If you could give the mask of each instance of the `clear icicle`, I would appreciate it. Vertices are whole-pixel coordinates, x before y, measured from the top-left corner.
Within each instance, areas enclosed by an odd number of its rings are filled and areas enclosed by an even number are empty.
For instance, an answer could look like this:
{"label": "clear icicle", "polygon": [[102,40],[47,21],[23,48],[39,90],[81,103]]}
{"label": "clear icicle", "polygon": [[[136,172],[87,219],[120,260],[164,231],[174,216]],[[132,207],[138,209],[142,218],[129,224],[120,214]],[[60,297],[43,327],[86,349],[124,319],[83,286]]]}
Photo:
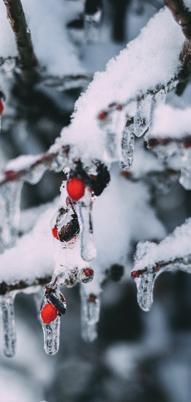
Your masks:
{"label": "clear icicle", "polygon": [[3,338],[3,351],[5,356],[7,357],[11,357],[15,355],[16,341],[16,331],[15,322],[14,305],[14,301],[15,295],[8,294],[10,295],[1,296],[0,303],[2,315]]}
{"label": "clear icicle", "polygon": [[152,103],[152,95],[148,94],[146,97],[138,99],[137,102],[137,108],[136,113],[134,119],[134,134],[138,137],[140,137],[144,135],[148,130],[150,126],[151,121]]}
{"label": "clear icicle", "polygon": [[97,42],[98,42],[99,38],[99,34],[101,22],[102,14],[102,1],[100,0],[95,2],[95,1],[86,0],[85,7],[84,27],[85,39],[88,43]]}
{"label": "clear icicle", "polygon": [[128,170],[132,165],[133,161],[134,149],[134,141],[135,143],[134,134],[134,125],[128,121],[124,129],[122,134],[121,151],[122,157],[121,166],[124,171]]}
{"label": "clear icicle", "polygon": [[93,231],[92,212],[93,202],[92,195],[89,190],[87,190],[85,196],[82,201],[79,202],[79,217],[81,229],[81,256],[83,260],[88,261],[92,261],[96,256],[96,249],[93,236]]}
{"label": "clear icicle", "polygon": [[135,280],[137,288],[137,300],[140,307],[143,311],[149,311],[152,305],[153,301],[153,296],[154,284],[157,276],[156,272],[155,272],[148,271],[143,273],[137,278]]}
{"label": "clear icicle", "polygon": [[181,173],[179,181],[182,186],[187,190],[191,190],[191,149],[189,148],[183,150],[182,158],[182,162]]}
{"label": "clear icicle", "polygon": [[105,145],[105,158],[110,162],[115,161],[119,159],[119,155],[121,151],[121,137],[124,126],[126,121],[126,117],[124,112],[119,105],[118,109],[115,103],[114,106],[110,105],[110,111],[108,112],[102,111],[98,116],[99,123],[100,127],[103,132]]}
{"label": "clear icicle", "polygon": [[20,204],[21,194],[23,183],[23,181],[16,181],[14,182],[10,182],[1,187],[0,194],[0,219],[1,223],[0,230],[0,250],[2,251],[4,248],[11,247],[15,244],[18,235],[18,231],[20,218]]}
{"label": "clear icicle", "polygon": [[57,353],[59,349],[60,339],[60,317],[58,316],[54,321],[49,324],[42,324],[44,339],[44,349],[47,355],[53,355]]}
{"label": "clear icicle", "polygon": [[89,342],[93,342],[97,337],[97,325],[99,321],[100,311],[100,299],[98,295],[90,294],[88,296],[84,290],[82,285],[81,287],[81,331],[82,337],[85,341]]}

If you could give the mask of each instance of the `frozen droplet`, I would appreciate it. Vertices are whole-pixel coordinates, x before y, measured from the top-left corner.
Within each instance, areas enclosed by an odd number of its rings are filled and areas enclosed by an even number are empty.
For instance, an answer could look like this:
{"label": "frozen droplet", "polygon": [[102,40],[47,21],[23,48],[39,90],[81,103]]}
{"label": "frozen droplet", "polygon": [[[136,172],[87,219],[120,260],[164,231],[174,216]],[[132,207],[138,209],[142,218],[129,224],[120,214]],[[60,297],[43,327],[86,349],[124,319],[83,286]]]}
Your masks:
{"label": "frozen droplet", "polygon": [[0,304],[2,316],[2,321],[3,343],[3,351],[5,356],[7,357],[11,357],[15,355],[16,339],[15,315],[14,312],[14,301],[15,295],[13,294],[8,294],[10,295],[1,296],[0,299]]}
{"label": "frozen droplet", "polygon": [[81,286],[81,328],[82,338],[86,341],[90,342],[94,341],[97,337],[97,325],[99,321],[100,313],[100,299],[98,295],[90,294],[86,294],[86,293],[83,288],[83,286]]}
{"label": "frozen droplet", "polygon": [[179,181],[182,186],[187,190],[191,190],[191,150],[189,147],[188,149],[184,149],[182,152],[182,160],[181,173]]}
{"label": "frozen droplet", "polygon": [[128,170],[131,166],[133,162],[134,148],[134,141],[135,143],[134,136],[134,124],[128,120],[126,125],[124,129],[122,134],[121,151],[122,157],[121,166],[124,171]]}
{"label": "frozen droplet", "polygon": [[152,101],[152,97],[149,93],[147,96],[143,98],[139,98],[137,101],[137,108],[136,113],[134,117],[134,134],[138,137],[140,137],[144,135],[148,130],[150,126],[151,122]]}
{"label": "frozen droplet", "polygon": [[5,248],[11,247],[15,244],[18,234],[19,225],[20,219],[20,205],[21,193],[23,185],[23,181],[15,181],[9,182],[3,185],[0,190],[0,249],[2,250]]}
{"label": "frozen droplet", "polygon": [[137,288],[137,300],[139,305],[143,311],[149,311],[152,305],[153,301],[153,295],[154,285],[157,275],[157,273],[153,271],[146,271],[142,273],[135,280]]}
{"label": "frozen droplet", "polygon": [[81,255],[82,259],[86,261],[90,261],[94,259],[96,256],[96,249],[93,236],[93,229],[92,212],[93,202],[91,192],[87,189],[82,201],[79,202],[78,207],[78,212],[81,229]]}
{"label": "frozen droplet", "polygon": [[60,339],[60,319],[59,315],[56,319],[49,324],[42,324],[44,339],[44,349],[47,355],[53,355],[57,353],[59,349]]}

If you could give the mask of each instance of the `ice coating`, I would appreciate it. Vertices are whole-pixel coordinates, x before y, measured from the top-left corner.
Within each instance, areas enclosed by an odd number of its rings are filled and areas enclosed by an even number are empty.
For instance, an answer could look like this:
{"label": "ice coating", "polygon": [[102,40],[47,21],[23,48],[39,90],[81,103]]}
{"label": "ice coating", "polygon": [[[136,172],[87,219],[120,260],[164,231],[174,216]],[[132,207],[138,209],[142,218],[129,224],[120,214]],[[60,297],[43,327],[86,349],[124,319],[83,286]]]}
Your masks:
{"label": "ice coating", "polygon": [[81,233],[80,237],[81,245],[81,256],[83,260],[87,261],[91,261],[96,258],[96,248],[94,240],[93,229],[92,211],[93,205],[93,201],[91,191],[87,190],[85,195],[83,198],[79,203],[78,209],[78,214],[81,227]]}
{"label": "ice coating", "polygon": [[54,321],[49,324],[43,325],[45,324],[42,324],[44,340],[44,349],[47,355],[53,355],[57,353],[59,349],[60,339],[60,317],[58,316]]}
{"label": "ice coating", "polygon": [[99,321],[100,311],[100,294],[87,293],[84,288],[84,285],[81,285],[80,291],[81,299],[81,331],[82,337],[85,341],[89,342],[93,342],[97,337],[97,325]]}
{"label": "ice coating", "polygon": [[121,166],[124,171],[129,170],[130,167],[132,166],[134,153],[134,141],[135,143],[134,134],[134,123],[132,123],[130,124],[125,126],[125,127],[122,134],[121,149]]}
{"label": "ice coating", "polygon": [[151,123],[151,114],[152,110],[153,96],[149,94],[144,98],[141,98],[137,100],[137,108],[136,113],[134,119],[134,134],[138,137],[140,137],[146,133],[150,127]]}
{"label": "ice coating", "polygon": [[14,306],[14,302],[15,294],[7,294],[9,295],[1,296],[0,299],[0,306],[2,317],[2,322],[3,344],[3,352],[6,357],[13,357],[15,353],[16,341],[16,332],[15,321]]}

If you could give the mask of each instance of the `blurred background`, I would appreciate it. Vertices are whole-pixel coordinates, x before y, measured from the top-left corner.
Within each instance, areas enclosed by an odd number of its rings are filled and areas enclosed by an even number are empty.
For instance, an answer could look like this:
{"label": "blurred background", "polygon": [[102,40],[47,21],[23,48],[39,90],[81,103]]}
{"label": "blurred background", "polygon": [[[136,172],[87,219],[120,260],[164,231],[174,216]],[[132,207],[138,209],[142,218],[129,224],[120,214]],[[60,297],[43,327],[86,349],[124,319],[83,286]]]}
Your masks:
{"label": "blurred background", "polygon": [[[68,312],[62,321],[60,352],[54,357],[46,356],[43,350],[43,338],[40,323],[37,321],[35,303],[30,295],[18,295],[16,302],[16,319],[18,338],[17,354],[12,360],[0,356],[0,401],[5,402],[166,402],[190,402],[191,388],[191,279],[189,275],[179,272],[174,274],[164,273],[157,282],[155,290],[155,303],[149,313],[143,313],[137,305],[134,281],[124,279],[119,283],[109,283],[105,285],[102,300],[101,318],[98,330],[99,337],[93,344],[86,344],[80,337],[80,301],[78,288],[67,290],[66,297],[70,300]],[[63,89],[53,85],[47,88],[40,86],[33,90],[29,87],[25,87],[18,82],[11,86],[12,76],[7,75],[7,94],[9,115],[3,119],[0,140],[1,168],[10,159],[22,154],[34,154],[44,152],[51,145],[63,126],[69,124],[71,114],[76,100],[87,83],[70,89]],[[107,61],[124,47],[126,43],[135,38],[150,18],[154,14],[164,5],[161,0],[104,0],[102,17],[99,29],[99,41],[84,40],[84,13],[76,13],[67,24],[66,30],[69,41],[73,42],[80,60],[88,72],[88,81],[95,71],[103,69]],[[191,194],[177,184],[173,184],[168,193],[152,192],[152,202],[167,231],[170,232],[187,217],[191,214]],[[22,209],[30,208],[53,200],[58,195],[62,176],[48,172],[36,186],[25,185],[22,198]],[[171,101],[175,104],[188,105],[190,97],[190,90],[189,86],[180,100],[175,95]],[[135,249],[135,244],[131,244],[129,252],[129,261]],[[55,7],[58,0],[54,0]]]}

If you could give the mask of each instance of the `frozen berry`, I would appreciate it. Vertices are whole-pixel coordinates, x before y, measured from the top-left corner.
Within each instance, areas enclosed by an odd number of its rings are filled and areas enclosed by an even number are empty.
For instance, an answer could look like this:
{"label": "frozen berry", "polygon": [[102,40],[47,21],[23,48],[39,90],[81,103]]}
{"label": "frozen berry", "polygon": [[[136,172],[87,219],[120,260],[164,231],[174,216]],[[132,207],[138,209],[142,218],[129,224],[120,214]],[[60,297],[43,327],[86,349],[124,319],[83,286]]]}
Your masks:
{"label": "frozen berry", "polygon": [[58,230],[56,226],[55,225],[52,229],[52,233],[53,237],[59,240],[59,237]]}
{"label": "frozen berry", "polygon": [[108,112],[106,111],[101,111],[98,115],[98,119],[102,121],[106,119],[108,115]]}
{"label": "frozen berry", "polygon": [[5,108],[4,103],[2,99],[0,99],[0,116],[3,115],[4,111]]}
{"label": "frozen berry", "polygon": [[58,314],[58,310],[53,304],[47,303],[42,307],[40,314],[41,314],[41,318],[44,324],[48,324],[55,320],[57,318]]}
{"label": "frozen berry", "polygon": [[84,268],[80,270],[79,274],[79,278],[80,282],[85,283],[86,283],[92,280],[94,276],[94,270],[92,268],[86,267],[88,268]]}
{"label": "frozen berry", "polygon": [[72,200],[77,201],[83,197],[85,192],[85,182],[78,178],[71,178],[67,183],[67,190],[68,194]]}

